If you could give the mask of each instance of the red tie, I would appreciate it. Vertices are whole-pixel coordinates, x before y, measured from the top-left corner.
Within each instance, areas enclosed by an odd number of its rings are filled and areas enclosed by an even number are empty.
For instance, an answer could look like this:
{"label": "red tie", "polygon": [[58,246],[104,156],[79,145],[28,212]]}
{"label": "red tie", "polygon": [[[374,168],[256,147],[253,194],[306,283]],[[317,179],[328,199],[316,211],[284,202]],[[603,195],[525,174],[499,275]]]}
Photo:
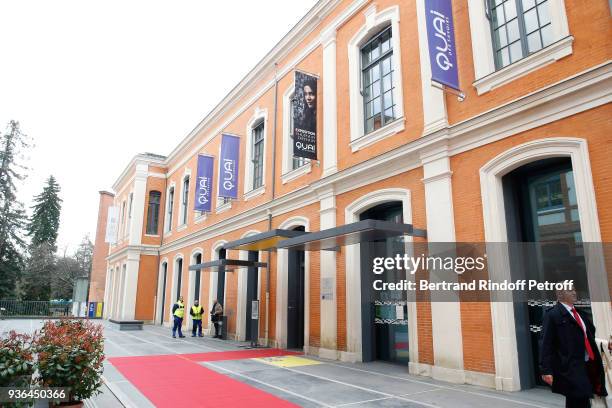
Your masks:
{"label": "red tie", "polygon": [[594,353],[591,346],[587,336],[586,329],[583,325],[582,321],[579,316],[575,308],[571,308],[572,312],[575,319],[582,329],[584,334],[584,338],[586,350],[589,357],[589,360],[594,360]]}

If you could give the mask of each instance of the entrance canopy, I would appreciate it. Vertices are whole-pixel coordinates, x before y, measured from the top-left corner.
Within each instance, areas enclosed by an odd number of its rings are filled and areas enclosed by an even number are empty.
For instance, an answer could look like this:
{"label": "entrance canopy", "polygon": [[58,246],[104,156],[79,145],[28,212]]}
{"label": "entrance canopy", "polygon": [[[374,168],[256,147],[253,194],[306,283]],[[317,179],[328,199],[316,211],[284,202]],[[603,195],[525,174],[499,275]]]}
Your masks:
{"label": "entrance canopy", "polygon": [[235,270],[235,269],[247,267],[266,268],[268,263],[262,262],[258,262],[246,260],[226,259],[221,259],[198,264],[190,265],[188,270],[207,270],[211,272],[218,271],[222,266],[226,272],[230,272]]}
{"label": "entrance canopy", "polygon": [[368,219],[349,224],[316,232],[309,233],[292,238],[284,240],[278,243],[277,248],[309,251],[326,250],[336,250],[340,247],[364,242],[368,242],[401,236],[409,236],[426,237],[426,230],[414,229],[411,224],[396,223],[394,222]]}
{"label": "entrance canopy", "polygon": [[223,247],[228,250],[244,250],[255,251],[276,250],[277,244],[279,242],[286,239],[296,237],[307,233],[305,231],[278,229],[274,229],[272,230],[253,235],[226,243]]}

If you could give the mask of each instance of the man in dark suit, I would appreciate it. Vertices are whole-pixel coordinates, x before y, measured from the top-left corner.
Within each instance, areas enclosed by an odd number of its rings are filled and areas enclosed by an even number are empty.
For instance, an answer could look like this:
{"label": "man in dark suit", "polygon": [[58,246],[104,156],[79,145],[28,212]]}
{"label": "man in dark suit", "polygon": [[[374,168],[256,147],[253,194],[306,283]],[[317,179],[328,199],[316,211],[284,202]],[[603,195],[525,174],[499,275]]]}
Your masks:
{"label": "man in dark suit", "polygon": [[577,311],[574,305],[576,301],[576,292],[574,288],[568,290],[557,290],[557,304],[544,314],[542,343],[540,357],[540,366],[543,381],[551,386],[553,392],[565,395],[567,408],[590,408],[590,399],[594,394],[606,397],[605,376],[602,361],[595,342],[595,328],[584,313]]}

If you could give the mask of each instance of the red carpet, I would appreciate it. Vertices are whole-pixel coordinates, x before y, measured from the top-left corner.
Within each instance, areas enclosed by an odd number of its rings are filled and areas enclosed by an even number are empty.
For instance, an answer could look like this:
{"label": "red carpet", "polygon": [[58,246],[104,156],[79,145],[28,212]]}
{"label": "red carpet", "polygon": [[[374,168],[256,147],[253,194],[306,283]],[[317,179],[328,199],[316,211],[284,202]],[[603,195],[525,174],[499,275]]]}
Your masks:
{"label": "red carpet", "polygon": [[301,354],[277,349],[246,350],[176,355],[165,355],[109,358],[109,360],[122,374],[131,383],[157,407],[293,407],[298,406],[268,393],[197,364],[196,361],[214,361]]}

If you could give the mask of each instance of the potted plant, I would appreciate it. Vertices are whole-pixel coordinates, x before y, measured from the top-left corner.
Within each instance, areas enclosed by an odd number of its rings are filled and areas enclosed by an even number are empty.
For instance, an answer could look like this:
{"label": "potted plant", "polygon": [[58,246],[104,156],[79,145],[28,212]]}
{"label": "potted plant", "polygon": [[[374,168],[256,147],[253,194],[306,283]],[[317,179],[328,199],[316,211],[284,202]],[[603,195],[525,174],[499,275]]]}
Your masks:
{"label": "potted plant", "polygon": [[102,327],[85,320],[66,320],[47,321],[36,338],[34,344],[34,349],[37,354],[37,366],[39,378],[43,386],[68,388],[69,401],[55,405],[81,407],[84,400],[98,394],[102,384],[101,375],[103,370],[104,352]]}
{"label": "potted plant", "polygon": [[[34,372],[34,367],[31,337],[23,334],[19,334],[14,331],[11,331],[0,338],[0,387],[22,388],[26,388],[30,386],[32,382],[32,376]],[[24,401],[23,403],[14,403],[13,406],[29,406],[33,403]]]}

